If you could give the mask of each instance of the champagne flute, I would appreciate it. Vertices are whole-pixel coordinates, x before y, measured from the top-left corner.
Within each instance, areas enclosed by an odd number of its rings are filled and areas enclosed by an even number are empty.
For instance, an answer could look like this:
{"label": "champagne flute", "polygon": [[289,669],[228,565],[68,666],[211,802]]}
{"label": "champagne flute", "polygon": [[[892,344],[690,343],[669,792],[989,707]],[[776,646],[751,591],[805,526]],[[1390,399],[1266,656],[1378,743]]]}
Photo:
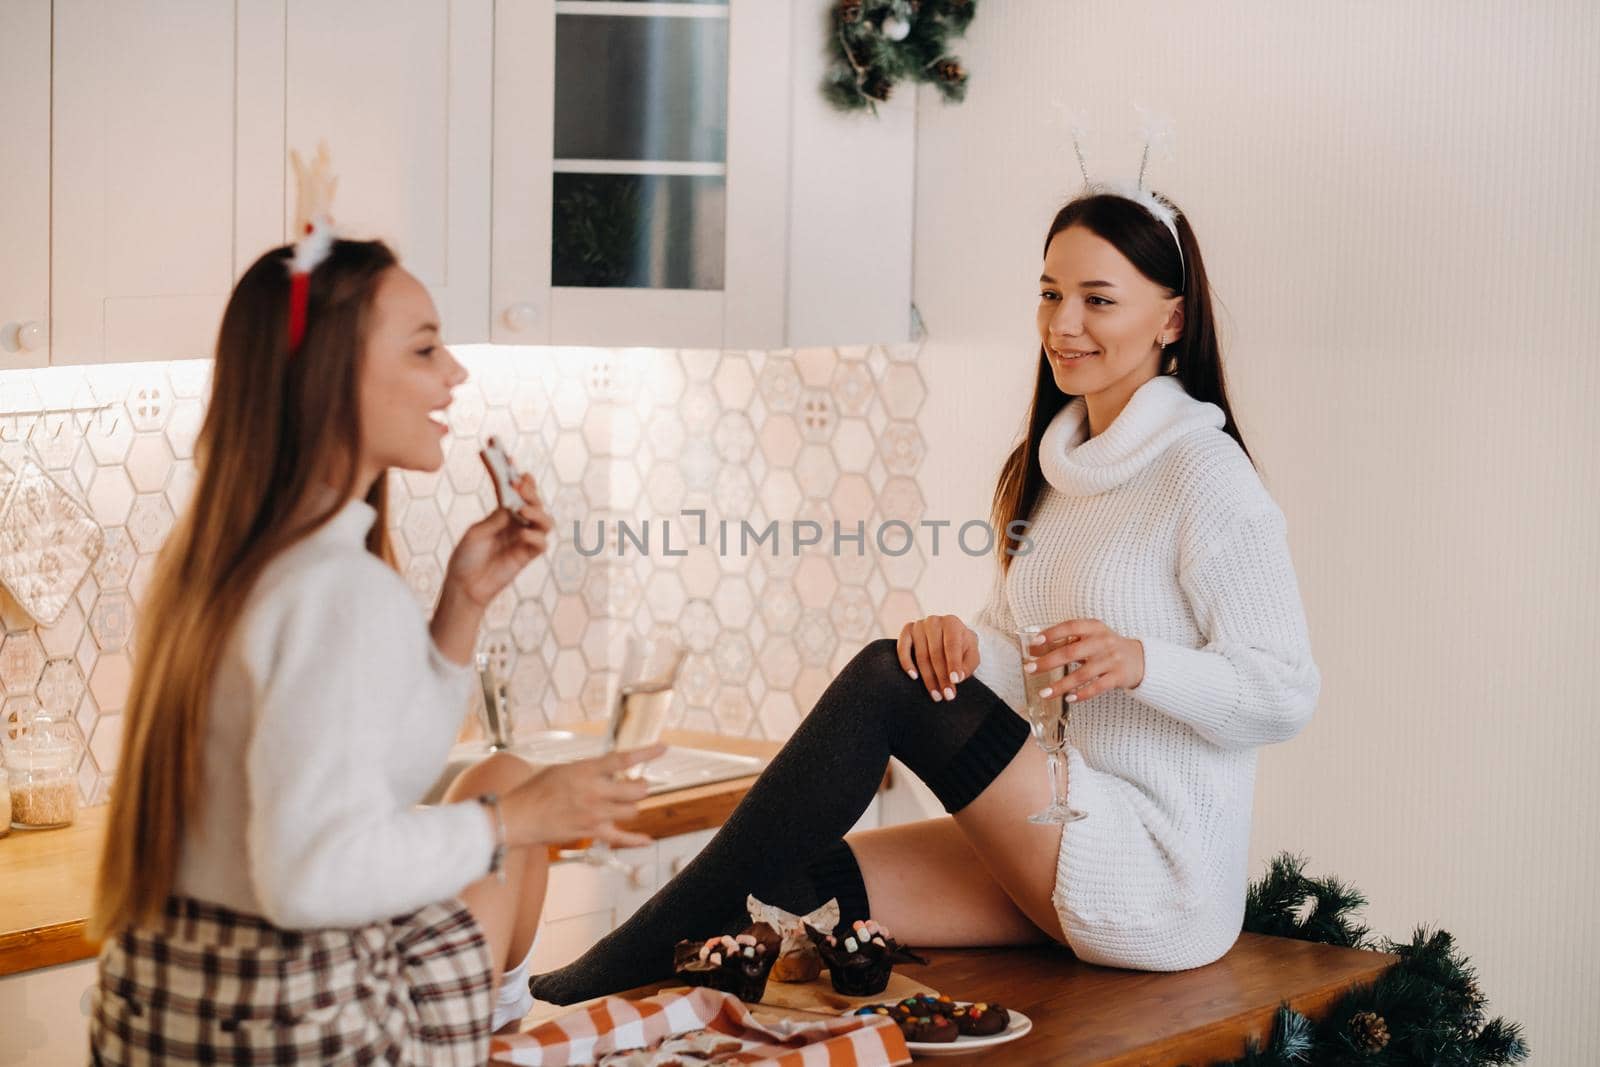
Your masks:
{"label": "champagne flute", "polygon": [[[1046,754],[1053,801],[1047,808],[1028,817],[1029,822],[1035,824],[1064,824],[1085,818],[1086,814],[1071,807],[1067,798],[1067,785],[1062,756],[1066,747],[1071,705],[1065,702],[1059,684],[1066,674],[1081,665],[1074,661],[1066,666],[1031,672],[1023,670],[1027,714],[1034,739]],[[1037,626],[1026,626],[1016,632],[1024,668],[1038,657],[1034,640],[1043,630]],[[1055,689],[1050,697],[1040,697],[1040,691],[1048,687]]]}
{"label": "champagne flute", "polygon": [[[644,747],[656,743],[664,730],[674,685],[686,651],[669,635],[647,637],[629,636],[605,741],[606,752]],[[626,869],[605,841],[593,841],[583,853],[584,861],[592,865]],[[625,777],[636,780],[643,777],[645,766],[637,764],[622,772]]]}

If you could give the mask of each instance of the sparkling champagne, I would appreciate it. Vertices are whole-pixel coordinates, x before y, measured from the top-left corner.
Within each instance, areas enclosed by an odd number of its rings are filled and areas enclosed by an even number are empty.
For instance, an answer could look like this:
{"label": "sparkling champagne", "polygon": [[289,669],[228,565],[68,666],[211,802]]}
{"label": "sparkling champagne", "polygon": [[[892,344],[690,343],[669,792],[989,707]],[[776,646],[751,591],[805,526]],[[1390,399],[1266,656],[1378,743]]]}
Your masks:
{"label": "sparkling champagne", "polygon": [[[637,685],[623,685],[619,689],[610,727],[610,747],[612,751],[640,748],[654,743],[660,738],[665,726],[672,693],[672,683],[656,681]],[[637,778],[643,775],[643,766],[635,765],[626,772],[629,778]]]}
{"label": "sparkling champagne", "polygon": [[[1052,798],[1050,805],[1046,809],[1028,817],[1029,822],[1035,824],[1062,824],[1084,818],[1084,814],[1068,804],[1066,774],[1062,755],[1067,748],[1071,705],[1066,703],[1061,685],[1065,675],[1082,664],[1075,662],[1045,670],[1029,671],[1025,668],[1046,650],[1046,646],[1035,646],[1034,641],[1041,632],[1041,627],[1029,626],[1018,630],[1016,634],[1022,661],[1027,714],[1034,739],[1046,755]],[[1054,690],[1049,697],[1040,696],[1045,687]]]}

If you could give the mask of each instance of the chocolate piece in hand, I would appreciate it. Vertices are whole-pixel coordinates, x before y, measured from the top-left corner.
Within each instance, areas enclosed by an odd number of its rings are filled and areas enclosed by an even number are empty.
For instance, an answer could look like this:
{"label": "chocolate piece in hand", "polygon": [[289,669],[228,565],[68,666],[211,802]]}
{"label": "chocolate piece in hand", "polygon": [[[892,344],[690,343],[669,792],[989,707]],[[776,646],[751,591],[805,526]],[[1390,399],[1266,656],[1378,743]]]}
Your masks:
{"label": "chocolate piece in hand", "polygon": [[497,437],[490,435],[479,455],[491,478],[499,507],[507,510],[515,522],[523,526],[532,526],[531,521],[523,517],[520,511],[525,502],[516,486],[521,477],[521,473]]}
{"label": "chocolate piece in hand", "polygon": [[768,976],[778,956],[781,938],[769,924],[755,923],[735,937],[725,935],[704,940],[686,940],[678,942],[674,954],[674,969],[678,977],[690,986],[702,986],[733,994],[744,1002],[757,1003],[763,998]]}
{"label": "chocolate piece in hand", "polygon": [[807,924],[806,929],[828,969],[834,991],[847,996],[873,996],[886,989],[894,963],[911,963],[926,964],[928,960],[899,945],[879,924],[871,920],[859,920],[847,926],[841,923],[832,934],[826,934]]}

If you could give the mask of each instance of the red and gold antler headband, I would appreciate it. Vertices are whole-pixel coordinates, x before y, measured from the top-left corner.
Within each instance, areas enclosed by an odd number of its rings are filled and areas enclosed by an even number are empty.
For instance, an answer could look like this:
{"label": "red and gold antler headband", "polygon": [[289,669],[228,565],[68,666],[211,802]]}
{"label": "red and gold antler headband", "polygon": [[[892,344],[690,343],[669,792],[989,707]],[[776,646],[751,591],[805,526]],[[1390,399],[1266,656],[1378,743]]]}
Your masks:
{"label": "red and gold antler headband", "polygon": [[335,239],[330,209],[337,182],[332,173],[326,142],[320,142],[315,158],[308,167],[293,149],[290,154],[297,185],[297,209],[294,229],[295,241],[289,265],[291,281],[288,326],[288,345],[291,356],[298,351],[305,336],[311,272],[329,255]]}

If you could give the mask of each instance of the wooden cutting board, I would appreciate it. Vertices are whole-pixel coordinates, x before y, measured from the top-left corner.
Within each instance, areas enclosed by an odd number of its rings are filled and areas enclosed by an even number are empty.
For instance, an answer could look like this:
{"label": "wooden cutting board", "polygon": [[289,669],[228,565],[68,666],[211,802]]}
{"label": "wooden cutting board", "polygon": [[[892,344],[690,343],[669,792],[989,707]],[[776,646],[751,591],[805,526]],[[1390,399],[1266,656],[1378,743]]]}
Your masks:
{"label": "wooden cutting board", "polygon": [[[874,997],[850,997],[834,992],[826,973],[808,983],[785,983],[769,980],[762,1001],[750,1007],[756,1016],[781,1017],[796,1014],[835,1017],[853,1008],[872,1003],[888,1003],[919,994],[940,995],[936,990],[912,979],[899,971],[893,971],[886,989]],[[524,1020],[523,1029],[559,1015],[582,1010],[604,998],[598,998],[576,1005],[560,1006],[538,1002]],[[690,987],[670,981],[644,986],[627,994],[630,999],[666,992],[687,992]]]}
{"label": "wooden cutting board", "polygon": [[795,1011],[830,1016],[835,1016],[852,1009],[871,1003],[889,1003],[920,994],[939,995],[937,991],[897,971],[892,972],[887,988],[876,996],[852,997],[836,993],[825,974],[807,983],[785,983],[769,980],[760,1007],[782,1011]]}
{"label": "wooden cutting board", "polygon": [[[937,991],[896,971],[891,974],[889,983],[882,993],[867,997],[847,997],[834,991],[826,974],[808,983],[782,983],[769,980],[762,1001],[754,1005],[747,1005],[758,1019],[782,1018],[799,1015],[833,1018],[861,1005],[893,1002],[919,994],[939,995]],[[650,992],[687,992],[690,987],[668,984],[658,987],[648,987]]]}

